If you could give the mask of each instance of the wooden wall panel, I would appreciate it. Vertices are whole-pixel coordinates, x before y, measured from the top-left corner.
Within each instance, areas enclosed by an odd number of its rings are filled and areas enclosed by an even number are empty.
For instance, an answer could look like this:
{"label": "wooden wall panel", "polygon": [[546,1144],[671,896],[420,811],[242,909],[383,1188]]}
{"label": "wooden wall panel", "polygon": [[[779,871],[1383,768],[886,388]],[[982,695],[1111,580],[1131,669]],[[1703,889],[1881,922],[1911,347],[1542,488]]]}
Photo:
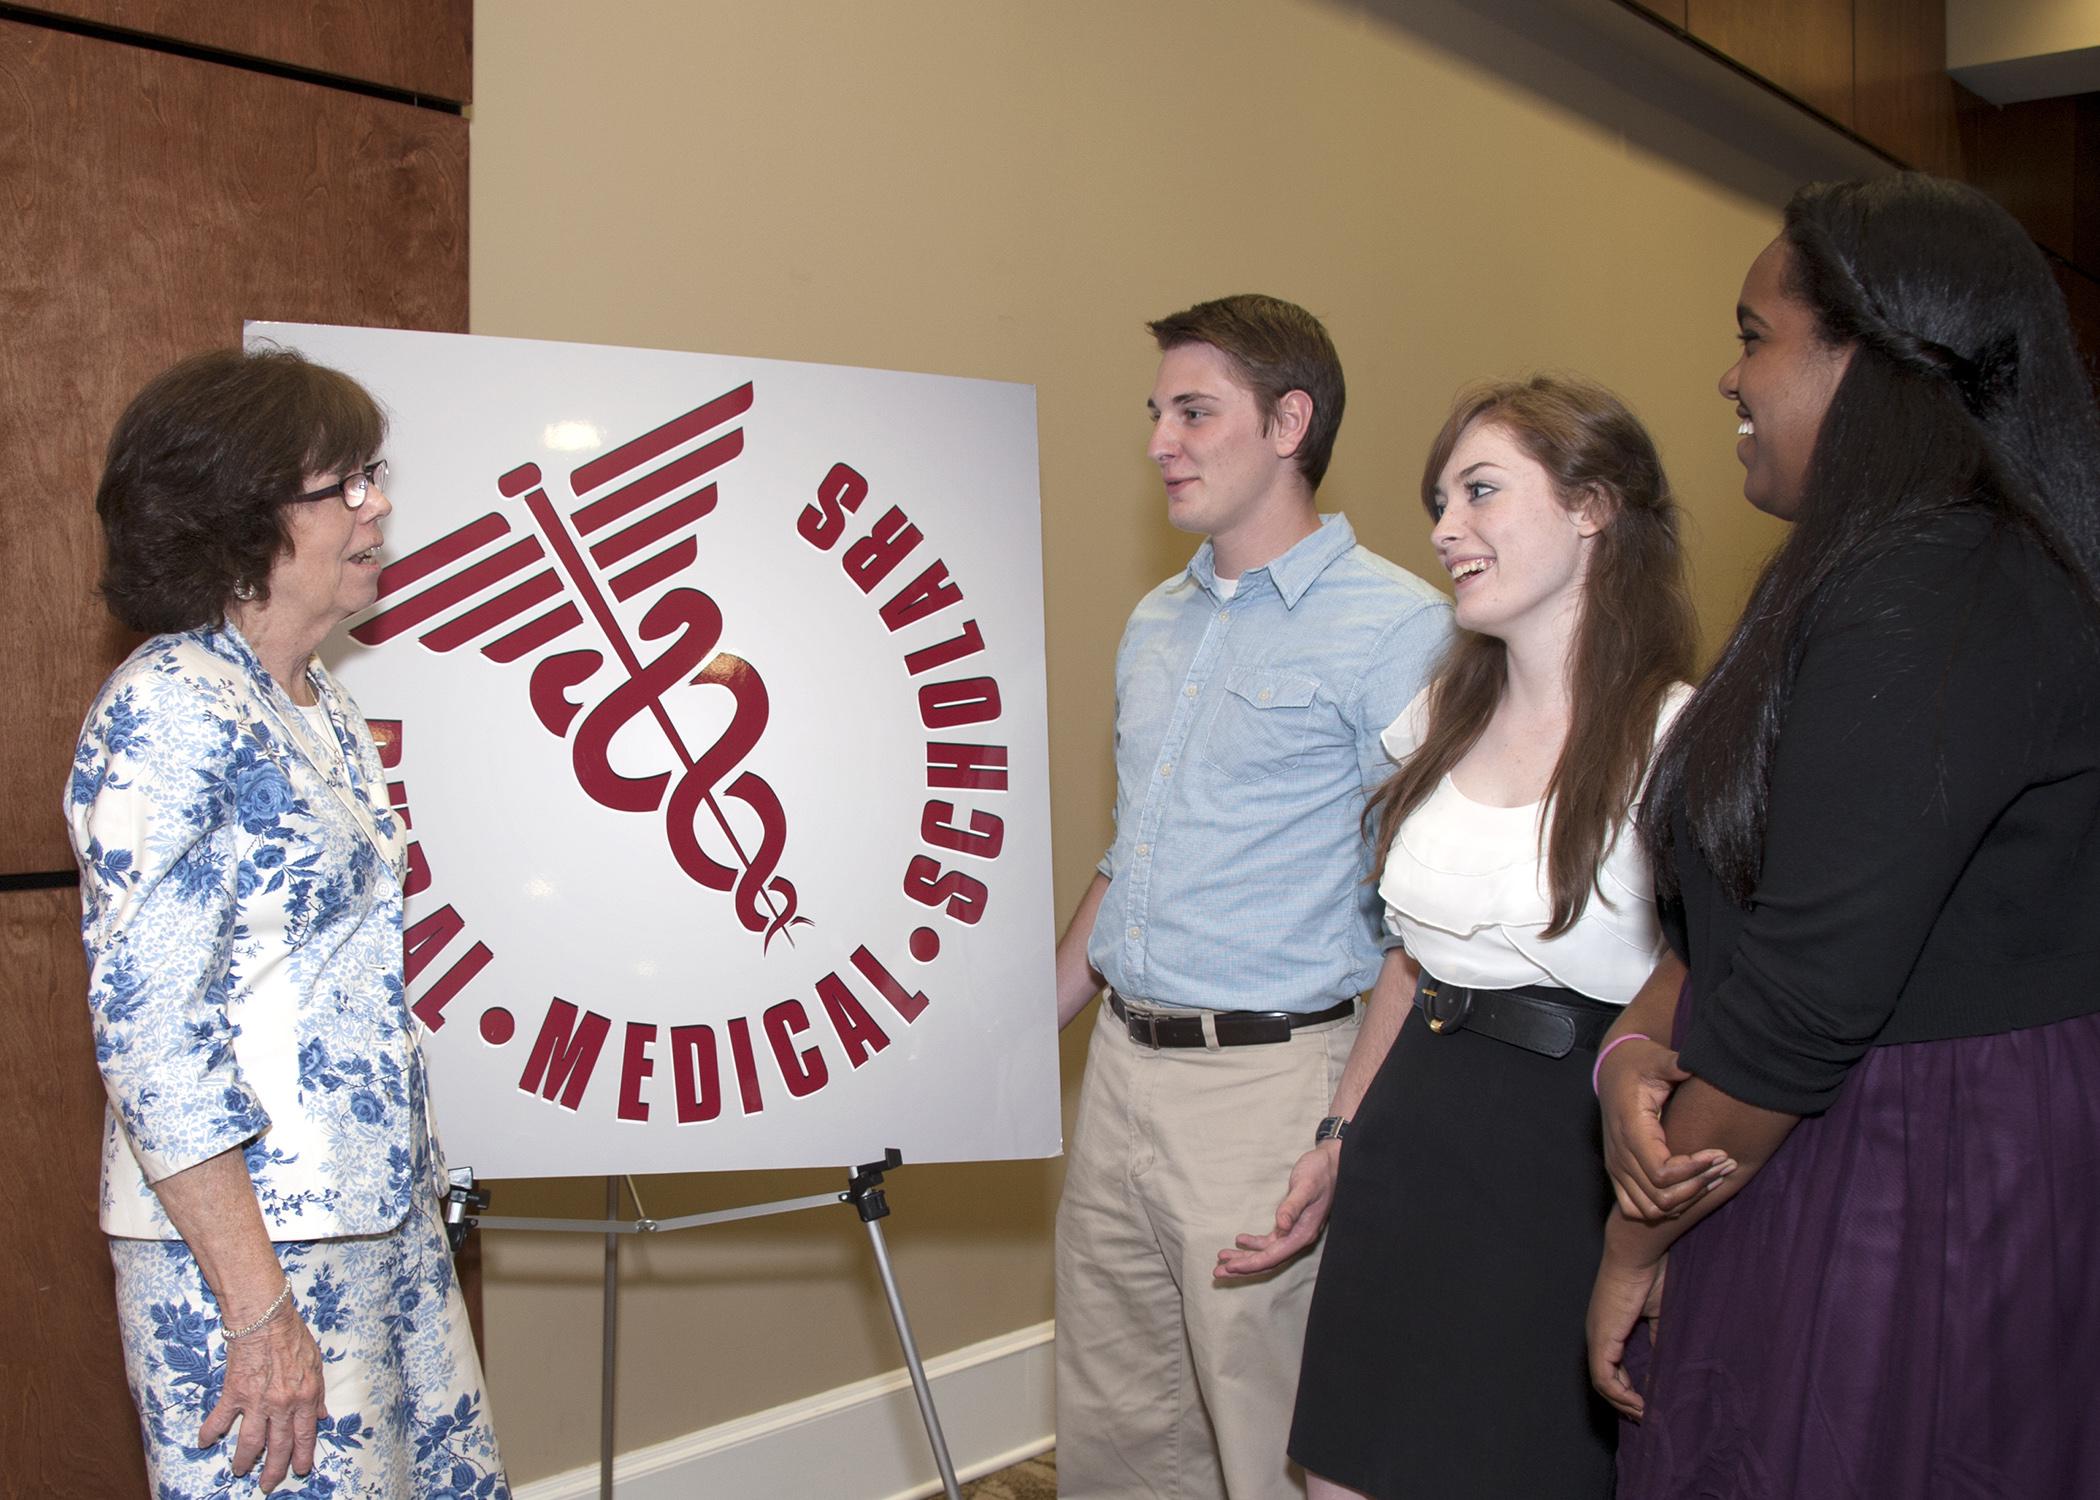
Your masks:
{"label": "wooden wall panel", "polygon": [[2094,385],[2096,398],[2100,398],[2100,280],[2086,275],[2074,267],[2058,263],[2052,267],[2065,298],[2072,329]]}
{"label": "wooden wall panel", "polygon": [[1823,0],[1688,0],[1686,28],[1696,38],[1835,121],[1848,127],[1854,124],[1852,6]]}
{"label": "wooden wall panel", "polygon": [[2100,91],[2077,97],[2074,136],[2073,262],[2090,277],[2100,278]]}
{"label": "wooden wall panel", "polygon": [[471,0],[282,0],[36,0],[31,9],[408,91],[453,103],[471,99]]}
{"label": "wooden wall panel", "polygon": [[1852,0],[1855,128],[1860,135],[1907,164],[1940,176],[1962,176],[1961,142],[1957,122],[1958,85],[1946,75],[1946,0]]}
{"label": "wooden wall panel", "polygon": [[238,341],[243,317],[465,331],[467,312],[467,129],[460,116],[16,22],[0,21],[0,178],[8,197],[0,222],[0,397],[11,439],[0,447],[0,498],[8,542],[0,551],[0,594],[13,604],[0,751],[0,874],[71,868],[57,801],[81,715],[92,692],[125,647],[93,593],[99,546],[91,500],[107,435],[122,406],[146,378],[181,355]]}
{"label": "wooden wall panel", "polygon": [[[106,436],[124,402],[148,376],[187,352],[237,343],[243,317],[464,330],[467,316],[467,125],[458,114],[10,16],[0,26],[0,403],[9,441],[0,446],[0,593],[15,610],[0,679],[8,707],[0,728],[0,875],[70,870],[58,805],[72,741],[89,694],[128,644],[92,594],[100,547],[90,503]],[[96,1173],[102,1102],[86,1012],[76,890],[0,889],[0,1137],[13,1143],[14,1179],[0,1211],[0,1313],[10,1334],[5,1402],[0,1404],[0,1495],[102,1496],[142,1493],[143,1461],[118,1349],[108,1257],[96,1220]],[[326,0],[307,6],[168,0],[160,4],[64,4],[48,9],[428,94],[465,96],[471,0]]]}
{"label": "wooden wall panel", "polygon": [[0,1010],[0,1138],[10,1142],[8,1190],[0,1198],[0,1326],[7,1330],[5,1402],[0,1404],[0,1493],[24,1496],[125,1496],[145,1493],[145,1470],[135,1413],[126,1387],[116,1327],[109,1256],[97,1223],[99,1155],[103,1100],[85,1007],[86,979],[75,890],[0,891],[0,971],[6,974],[7,998]]}
{"label": "wooden wall panel", "polygon": [[2069,261],[2074,258],[2078,108],[2074,99],[2040,100],[2000,107],[1958,88],[1961,105],[1958,121],[1965,179],[2003,203],[2042,246]]}

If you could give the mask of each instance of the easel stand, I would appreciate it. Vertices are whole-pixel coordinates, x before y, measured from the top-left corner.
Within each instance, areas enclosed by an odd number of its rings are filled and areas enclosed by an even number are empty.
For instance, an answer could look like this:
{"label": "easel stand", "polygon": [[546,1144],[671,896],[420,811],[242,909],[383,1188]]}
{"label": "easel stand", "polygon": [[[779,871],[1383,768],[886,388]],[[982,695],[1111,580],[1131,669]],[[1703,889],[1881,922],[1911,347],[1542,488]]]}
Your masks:
{"label": "easel stand", "polygon": [[[890,1212],[882,1187],[885,1172],[903,1165],[902,1153],[891,1147],[882,1161],[851,1169],[847,1190],[662,1220],[647,1218],[631,1177],[608,1176],[605,1220],[487,1216],[479,1212],[489,1205],[488,1191],[474,1188],[471,1170],[454,1169],[446,1217],[456,1246],[469,1228],[604,1234],[605,1244],[602,1342],[600,1500],[612,1500],[613,1489],[619,1236],[668,1232],[845,1203],[852,1205],[865,1225],[915,1395],[947,1500],[960,1500],[960,1490],[918,1349],[913,1338],[880,1223]],[[635,1219],[620,1218],[622,1180],[635,1203]]]}

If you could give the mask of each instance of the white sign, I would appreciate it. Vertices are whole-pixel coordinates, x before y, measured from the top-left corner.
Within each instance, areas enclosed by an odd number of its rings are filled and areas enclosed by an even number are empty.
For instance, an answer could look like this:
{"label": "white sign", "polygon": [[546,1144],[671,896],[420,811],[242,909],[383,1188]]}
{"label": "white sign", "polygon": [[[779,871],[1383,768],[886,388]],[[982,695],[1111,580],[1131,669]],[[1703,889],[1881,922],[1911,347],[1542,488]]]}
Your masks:
{"label": "white sign", "polygon": [[446,1156],[484,1178],[835,1165],[877,1160],[892,1146],[909,1162],[1044,1156],[1059,1150],[1037,459],[1032,388],[1005,383],[694,354],[353,328],[251,323],[248,332],[357,377],[389,410],[390,500],[381,595],[323,653],[374,724],[411,837],[406,966]]}

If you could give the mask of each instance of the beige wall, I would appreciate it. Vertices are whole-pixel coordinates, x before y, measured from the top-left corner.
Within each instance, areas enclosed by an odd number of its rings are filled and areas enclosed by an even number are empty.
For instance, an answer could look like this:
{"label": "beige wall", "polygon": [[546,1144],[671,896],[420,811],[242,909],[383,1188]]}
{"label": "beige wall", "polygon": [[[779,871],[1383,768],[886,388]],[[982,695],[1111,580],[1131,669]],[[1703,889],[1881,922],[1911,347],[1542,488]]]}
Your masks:
{"label": "beige wall", "polygon": [[1953,69],[2068,52],[2100,46],[2100,0],[1948,0],[1946,11],[1948,68]]}
{"label": "beige wall", "polygon": [[[1142,321],[1208,296],[1257,288],[1302,302],[1326,319],[1346,360],[1352,399],[1323,503],[1347,510],[1365,541],[1419,571],[1431,565],[1415,491],[1422,448],[1461,381],[1546,367],[1579,368],[1619,388],[1653,424],[1687,505],[1708,638],[1733,618],[1750,567],[1773,535],[1740,501],[1731,411],[1716,397],[1741,270],[1771,234],[1792,164],[1718,122],[1690,123],[1647,103],[1658,91],[1525,40],[1493,18],[1516,5],[1282,0],[1140,5],[1113,0],[901,0],[760,5],[492,0],[477,7],[472,194],[472,330],[934,371],[1034,383],[1040,415],[1057,892],[1075,900],[1109,832],[1111,655],[1128,606],[1187,557],[1142,451],[1154,355]],[[895,1367],[898,1361],[857,1223],[843,1210],[635,1243],[627,1251],[620,1445],[629,1449]],[[894,1178],[892,1245],[924,1351],[934,1354],[1048,1317],[1056,1164],[908,1169]],[[495,1233],[486,1242],[489,1379],[514,1478],[524,1481],[595,1458],[598,1240]],[[656,1216],[821,1190],[830,1178],[735,1176],[645,1182]],[[598,1214],[601,1185],[499,1184],[498,1212]],[[1068,1109],[1082,1059],[1066,1045]]]}

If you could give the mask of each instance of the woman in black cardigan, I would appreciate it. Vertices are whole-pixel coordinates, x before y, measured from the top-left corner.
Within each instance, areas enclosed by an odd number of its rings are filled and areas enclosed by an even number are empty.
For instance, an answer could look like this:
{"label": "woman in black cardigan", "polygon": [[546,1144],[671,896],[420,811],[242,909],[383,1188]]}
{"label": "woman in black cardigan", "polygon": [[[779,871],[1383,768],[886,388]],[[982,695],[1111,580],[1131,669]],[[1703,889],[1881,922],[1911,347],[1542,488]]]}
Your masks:
{"label": "woman in black cardigan", "polygon": [[[2038,1497],[2100,1494],[2100,1269],[2100,423],[2044,261],[2010,217],[1970,188],[1908,175],[1802,191],[1746,279],[1738,312],[1743,352],[1720,386],[1737,413],[1747,499],[1793,523],[1716,666],[1660,751],[1643,822],[1667,896],[1664,930],[1691,968],[1682,996],[1643,993],[1599,1054],[1607,1152],[1619,1197],[1589,1314],[1592,1378],[1624,1415],[1619,1497]],[[1721,1147],[1740,1165],[1706,1192],[1689,1157]]]}

